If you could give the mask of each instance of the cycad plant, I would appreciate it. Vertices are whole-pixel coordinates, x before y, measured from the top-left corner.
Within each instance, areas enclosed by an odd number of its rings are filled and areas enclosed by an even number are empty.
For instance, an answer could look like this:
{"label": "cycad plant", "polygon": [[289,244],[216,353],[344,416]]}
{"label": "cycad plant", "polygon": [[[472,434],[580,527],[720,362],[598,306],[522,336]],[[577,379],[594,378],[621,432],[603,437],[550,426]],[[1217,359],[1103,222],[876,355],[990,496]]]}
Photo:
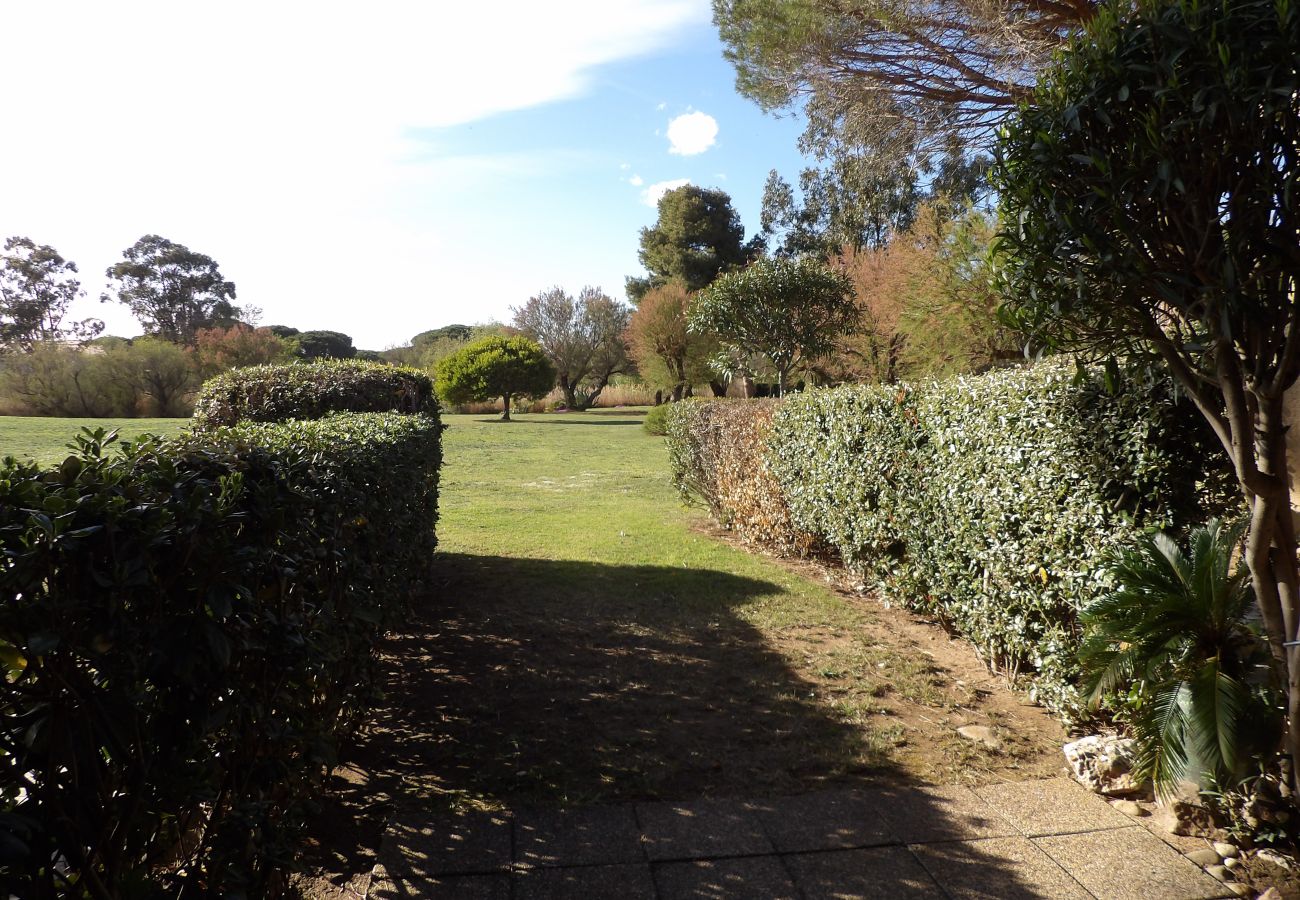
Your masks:
{"label": "cycad plant", "polygon": [[1234,783],[1246,773],[1254,756],[1277,748],[1280,719],[1272,695],[1271,659],[1248,617],[1254,598],[1245,567],[1233,565],[1233,555],[1242,535],[1242,526],[1228,527],[1216,520],[1192,532],[1187,554],[1166,534],[1146,535],[1135,549],[1120,555],[1113,569],[1117,589],[1080,613],[1085,633],[1080,656],[1090,703],[1094,708],[1106,697],[1125,692],[1125,711],[1139,749],[1135,775],[1151,779],[1158,793],[1168,796],[1182,781]]}

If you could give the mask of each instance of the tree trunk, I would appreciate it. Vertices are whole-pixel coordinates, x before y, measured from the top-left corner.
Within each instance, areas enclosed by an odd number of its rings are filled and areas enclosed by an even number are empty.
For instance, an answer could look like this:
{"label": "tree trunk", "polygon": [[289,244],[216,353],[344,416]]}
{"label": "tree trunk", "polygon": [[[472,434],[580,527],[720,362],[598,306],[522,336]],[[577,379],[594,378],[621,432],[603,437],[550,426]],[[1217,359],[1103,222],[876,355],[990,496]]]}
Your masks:
{"label": "tree trunk", "polygon": [[503,413],[501,417],[501,421],[511,421],[511,406],[512,396],[509,392],[503,395]]}
{"label": "tree trunk", "polygon": [[714,397],[725,397],[727,392],[727,387],[720,382],[715,380],[712,380],[708,383]]}
{"label": "tree trunk", "polygon": [[680,382],[674,385],[671,394],[671,402],[678,402],[683,398],[685,387],[684,383]]}
{"label": "tree trunk", "polygon": [[566,409],[576,409],[578,405],[576,397],[576,384],[570,381],[567,376],[561,375],[559,381],[559,385],[564,396]]}

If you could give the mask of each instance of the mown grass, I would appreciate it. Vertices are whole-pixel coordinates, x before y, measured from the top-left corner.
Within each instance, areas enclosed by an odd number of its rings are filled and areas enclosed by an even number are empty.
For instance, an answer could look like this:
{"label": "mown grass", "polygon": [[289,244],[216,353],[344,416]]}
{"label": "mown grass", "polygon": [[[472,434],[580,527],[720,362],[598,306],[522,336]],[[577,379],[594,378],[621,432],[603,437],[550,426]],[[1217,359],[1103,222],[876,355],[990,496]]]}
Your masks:
{"label": "mown grass", "polygon": [[0,458],[7,456],[33,459],[45,465],[61,461],[69,452],[67,447],[83,427],[117,429],[123,439],[133,439],[145,433],[169,435],[179,432],[190,420],[178,418],[148,418],[116,420],[40,417],[0,416]]}
{"label": "mown grass", "polygon": [[524,416],[505,424],[488,415],[446,416],[439,531],[440,576],[416,620],[389,643],[391,681],[387,708],[358,754],[364,768],[395,770],[404,790],[425,800],[482,805],[578,803],[612,799],[799,791],[832,781],[892,774],[944,781],[1036,765],[1042,746],[1011,747],[1001,755],[975,750],[952,734],[975,694],[954,684],[910,641],[896,638],[866,602],[847,597],[803,572],[720,539],[702,511],[683,508],[671,485],[664,441],[642,431],[643,408]]}

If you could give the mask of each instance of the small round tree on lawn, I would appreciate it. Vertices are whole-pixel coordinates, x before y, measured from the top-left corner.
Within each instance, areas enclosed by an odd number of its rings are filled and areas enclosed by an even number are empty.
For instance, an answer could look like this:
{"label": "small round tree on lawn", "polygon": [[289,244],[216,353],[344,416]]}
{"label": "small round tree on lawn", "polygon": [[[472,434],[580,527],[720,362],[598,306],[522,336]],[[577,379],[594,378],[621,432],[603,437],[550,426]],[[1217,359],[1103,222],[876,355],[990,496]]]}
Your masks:
{"label": "small round tree on lawn", "polygon": [[443,359],[437,366],[435,380],[439,396],[446,402],[453,405],[471,402],[484,402],[499,398],[503,400],[502,421],[509,421],[512,398],[538,399],[547,393],[555,386],[556,372],[539,345],[524,337],[491,336],[469,344]]}
{"label": "small round tree on lawn", "polygon": [[721,372],[730,373],[756,357],[766,362],[777,379],[778,394],[783,394],[788,377],[797,367],[833,350],[835,339],[853,330],[860,319],[849,278],[812,258],[795,259],[760,259],[741,271],[725,274],[696,296],[688,315],[688,327],[693,334],[715,334],[723,351],[711,362]]}

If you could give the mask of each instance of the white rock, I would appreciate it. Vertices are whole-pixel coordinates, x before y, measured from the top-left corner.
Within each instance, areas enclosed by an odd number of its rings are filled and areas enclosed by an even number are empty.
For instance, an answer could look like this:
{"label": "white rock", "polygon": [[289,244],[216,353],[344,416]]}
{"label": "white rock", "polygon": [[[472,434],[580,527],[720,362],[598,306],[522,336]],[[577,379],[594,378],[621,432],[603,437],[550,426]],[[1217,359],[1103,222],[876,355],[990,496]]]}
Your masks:
{"label": "white rock", "polygon": [[1212,849],[1207,847],[1195,850],[1187,853],[1186,858],[1199,865],[1204,867],[1218,865],[1221,861],[1220,856]]}
{"label": "white rock", "polygon": [[1142,793],[1146,785],[1134,779],[1131,773],[1135,760],[1135,745],[1132,740],[1111,734],[1100,734],[1089,736],[1065,745],[1063,750],[1074,778],[1090,790],[1105,795],[1120,796]]}
{"label": "white rock", "polygon": [[1227,887],[1234,895],[1242,897],[1248,897],[1251,893],[1250,887],[1243,883],[1233,882],[1226,885]]}
{"label": "white rock", "polygon": [[1229,843],[1216,841],[1212,843],[1213,848],[1218,855],[1225,859],[1237,857],[1240,851],[1236,845]]}
{"label": "white rock", "polygon": [[1115,800],[1110,803],[1116,810],[1130,817],[1140,817],[1148,814],[1136,801],[1130,800]]}
{"label": "white rock", "polygon": [[978,725],[967,725],[957,728],[957,734],[969,741],[982,744],[993,749],[999,749],[1001,744],[991,727]]}
{"label": "white rock", "polygon": [[1211,865],[1206,868],[1206,872],[1220,882],[1226,882],[1231,880],[1231,876],[1227,869],[1222,865]]}

